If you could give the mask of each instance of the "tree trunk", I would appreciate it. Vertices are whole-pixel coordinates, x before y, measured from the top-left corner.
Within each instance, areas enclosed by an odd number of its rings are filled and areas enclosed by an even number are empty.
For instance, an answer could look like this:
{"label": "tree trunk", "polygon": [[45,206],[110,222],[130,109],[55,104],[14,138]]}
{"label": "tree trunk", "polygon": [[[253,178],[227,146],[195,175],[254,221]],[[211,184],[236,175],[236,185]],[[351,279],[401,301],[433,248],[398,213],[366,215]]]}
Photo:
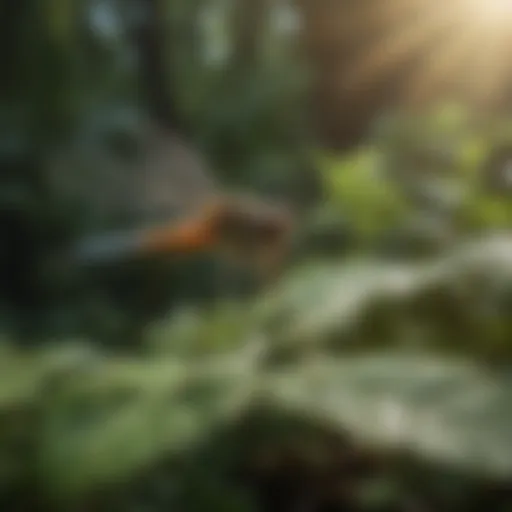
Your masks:
{"label": "tree trunk", "polygon": [[184,127],[172,94],[173,84],[169,76],[165,48],[164,12],[160,0],[137,0],[136,4],[139,17],[135,24],[133,32],[133,39],[137,54],[139,77],[143,101],[152,119],[168,130],[175,131],[182,131]]}

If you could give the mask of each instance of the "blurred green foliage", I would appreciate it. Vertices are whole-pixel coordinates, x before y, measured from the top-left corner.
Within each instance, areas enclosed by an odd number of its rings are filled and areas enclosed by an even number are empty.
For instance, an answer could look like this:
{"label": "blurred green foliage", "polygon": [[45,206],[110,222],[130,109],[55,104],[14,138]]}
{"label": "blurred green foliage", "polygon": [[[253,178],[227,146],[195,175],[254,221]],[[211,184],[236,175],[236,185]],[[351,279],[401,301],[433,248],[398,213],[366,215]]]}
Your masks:
{"label": "blurred green foliage", "polygon": [[[353,239],[366,248],[390,234],[401,232],[410,245],[414,245],[422,235],[435,244],[436,232],[439,243],[448,239],[452,241],[492,230],[508,230],[512,224],[512,198],[508,170],[512,128],[508,119],[485,119],[460,106],[449,104],[418,113],[400,111],[384,116],[377,123],[367,143],[345,155],[318,154],[316,158],[326,191],[327,204],[322,207],[329,211],[333,222],[341,216],[351,228]],[[424,252],[425,246],[420,245],[420,252]]]}
{"label": "blurred green foliage", "polygon": [[[276,29],[277,6],[257,11],[258,28],[251,43],[242,45],[244,9],[235,14],[231,2],[198,0],[164,2],[170,87],[186,133],[211,161],[215,174],[227,188],[251,188],[295,202],[301,212],[294,255],[281,280],[261,294],[239,297],[234,269],[220,269],[210,260],[155,263],[150,269],[152,279],[172,295],[156,318],[134,318],[148,296],[140,292],[149,268],[120,270],[124,303],[113,305],[95,283],[72,279],[51,250],[91,227],[108,227],[122,221],[91,212],[80,190],[92,173],[105,177],[120,170],[136,145],[144,113],[128,30],[133,12],[117,1],[71,3],[63,0],[31,1],[3,21],[5,41],[13,48],[11,76],[0,99],[2,186],[0,199],[7,244],[23,241],[2,277],[2,291],[10,289],[23,314],[6,309],[3,320],[21,325],[27,341],[45,338],[46,344],[25,351],[8,335],[0,346],[0,508],[7,510],[181,510],[269,511],[273,484],[274,510],[296,511],[299,500],[316,510],[398,511],[425,510],[510,510],[510,496],[501,492],[512,471],[509,363],[512,355],[512,246],[508,232],[512,224],[512,186],[507,169],[512,130],[509,120],[483,117],[454,104],[419,113],[397,111],[379,120],[363,145],[339,156],[315,150],[303,108],[308,78],[288,32]],[[97,346],[97,339],[119,342],[109,353]],[[135,338],[139,355],[120,353]],[[9,276],[12,268],[20,270],[17,282]],[[22,303],[36,289],[36,302]],[[280,492],[288,501],[275,503]]]}
{"label": "blurred green foliage", "polygon": [[[512,272],[510,238],[492,238],[464,246],[438,259],[406,267],[373,262],[345,265],[321,263],[299,269],[266,297],[246,306],[226,305],[210,315],[177,314],[167,328],[160,323],[147,339],[147,357],[107,357],[78,344],[58,345],[27,354],[6,348],[2,360],[2,415],[6,420],[1,442],[10,471],[3,481],[12,483],[29,477],[44,485],[46,499],[57,500],[67,511],[73,502],[95,495],[95,489],[122,486],[141,471],[152,481],[160,478],[175,491],[153,510],[172,504],[186,510],[197,510],[196,494],[213,494],[220,511],[230,506],[240,489],[229,472],[246,464],[247,433],[232,434],[225,439],[221,454],[214,451],[208,440],[219,430],[232,429],[248,413],[253,428],[257,428],[259,415],[249,415],[253,405],[267,408],[268,421],[276,421],[285,410],[295,411],[289,430],[270,451],[278,450],[288,436],[300,436],[301,425],[323,424],[336,437],[339,424],[357,434],[356,439],[400,452],[405,447],[416,455],[398,475],[384,470],[385,485],[403,485],[410,468],[435,460],[439,471],[457,475],[467,493],[476,491],[475,477],[500,479],[510,474],[509,374],[497,372],[493,363],[510,360],[510,296]],[[442,496],[442,486],[434,485],[427,493]],[[258,442],[270,443],[271,428]],[[156,470],[162,457],[167,460],[166,469]],[[18,446],[32,446],[24,457]],[[192,465],[179,470],[182,457]],[[20,422],[29,421],[30,429],[19,429]],[[21,437],[20,444],[13,445],[13,434]],[[306,449],[303,441],[299,441],[299,450]]]}

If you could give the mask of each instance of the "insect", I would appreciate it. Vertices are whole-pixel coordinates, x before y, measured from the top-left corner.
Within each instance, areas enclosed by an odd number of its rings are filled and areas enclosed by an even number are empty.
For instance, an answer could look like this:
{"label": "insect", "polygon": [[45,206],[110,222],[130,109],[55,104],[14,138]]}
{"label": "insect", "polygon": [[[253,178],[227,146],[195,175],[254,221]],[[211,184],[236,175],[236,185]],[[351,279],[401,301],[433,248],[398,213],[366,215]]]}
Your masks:
{"label": "insect", "polygon": [[[137,344],[145,325],[184,301],[207,303],[219,293],[236,289],[240,269],[243,283],[248,276],[250,290],[270,284],[282,268],[291,241],[292,215],[281,205],[247,195],[223,191],[196,152],[174,133],[136,121],[135,136],[128,138],[129,158],[111,154],[82,132],[77,135],[78,148],[59,155],[48,168],[47,184],[53,200],[44,202],[45,208],[71,213],[59,214],[57,222],[49,223],[44,211],[29,215],[21,208],[3,212],[4,240],[0,264],[3,285],[0,300],[10,311],[9,315],[28,333],[22,334],[29,342],[36,336],[43,336],[49,322],[66,317],[66,327],[49,327],[67,335],[76,331],[90,333],[91,338],[131,345]],[[211,272],[209,255],[226,263],[227,274]],[[102,327],[115,317],[114,326]],[[44,326],[38,324],[37,318],[44,319]],[[126,128],[126,119],[119,124]],[[195,258],[206,253],[207,258]]]}
{"label": "insect", "polygon": [[292,225],[291,212],[282,206],[245,194],[223,193],[197,154],[174,133],[150,130],[145,133],[139,154],[132,167],[107,184],[93,183],[87,191],[88,209],[98,212],[104,211],[117,213],[119,218],[132,219],[121,229],[90,234],[79,239],[72,245],[71,254],[77,263],[85,266],[111,264],[117,261],[144,259],[165,255],[190,255],[206,251],[214,251],[230,261],[244,264],[263,277],[270,276],[277,270],[289,244]]}

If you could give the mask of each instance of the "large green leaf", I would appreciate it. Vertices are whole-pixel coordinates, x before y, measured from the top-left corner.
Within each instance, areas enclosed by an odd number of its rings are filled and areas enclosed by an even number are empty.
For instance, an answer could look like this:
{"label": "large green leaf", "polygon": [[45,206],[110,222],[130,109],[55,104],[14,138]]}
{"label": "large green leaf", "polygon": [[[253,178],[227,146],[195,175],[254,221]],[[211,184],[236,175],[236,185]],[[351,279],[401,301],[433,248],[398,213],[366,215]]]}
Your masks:
{"label": "large green leaf", "polygon": [[442,461],[477,472],[504,475],[512,475],[512,415],[508,405],[512,397],[512,385],[509,375],[499,377],[484,371],[467,362],[432,358],[427,355],[405,355],[385,353],[381,355],[361,356],[338,360],[318,361],[276,376],[269,389],[273,397],[296,406],[306,414],[316,414],[330,421],[337,420],[361,438],[396,447],[409,449],[430,459]]}
{"label": "large green leaf", "polygon": [[[471,339],[451,341],[467,352],[485,353],[486,348],[491,348],[493,338],[492,321],[496,321],[496,329],[506,329],[510,335],[510,307],[506,298],[511,288],[512,266],[512,242],[510,238],[491,236],[456,247],[447,254],[426,262],[414,263],[389,263],[373,260],[333,263],[318,261],[291,274],[281,287],[271,293],[264,305],[274,347],[283,343],[298,347],[317,347],[334,338],[342,342],[353,339],[361,341],[359,334],[379,316],[393,324],[391,335],[383,330],[374,329],[373,336],[383,338],[366,340],[371,343],[392,344],[403,341],[399,333],[400,327],[430,330],[453,327],[455,319],[445,318],[442,309],[445,300],[460,317],[459,327],[473,332],[478,338],[479,346],[471,345]],[[430,314],[422,318],[417,316],[417,308],[430,309]],[[427,347],[436,345],[438,341],[434,332],[426,342]],[[500,342],[510,345],[502,335]],[[408,331],[403,333],[406,338],[410,336]],[[458,336],[466,333],[459,329]]]}
{"label": "large green leaf", "polygon": [[[31,412],[32,423],[26,426],[36,441],[38,479],[44,483],[49,492],[62,496],[68,496],[102,484],[115,482],[166,453],[178,452],[207,434],[219,421],[223,421],[244,402],[252,385],[252,374],[260,353],[249,346],[230,356],[212,357],[206,362],[195,364],[173,359],[138,360],[114,358],[103,361],[82,356],[63,358],[60,346],[56,351],[21,356],[13,354],[2,361],[5,377],[0,412],[5,419]],[[0,446],[3,451],[8,451],[12,432],[2,431]],[[30,464],[31,457],[24,462]]]}

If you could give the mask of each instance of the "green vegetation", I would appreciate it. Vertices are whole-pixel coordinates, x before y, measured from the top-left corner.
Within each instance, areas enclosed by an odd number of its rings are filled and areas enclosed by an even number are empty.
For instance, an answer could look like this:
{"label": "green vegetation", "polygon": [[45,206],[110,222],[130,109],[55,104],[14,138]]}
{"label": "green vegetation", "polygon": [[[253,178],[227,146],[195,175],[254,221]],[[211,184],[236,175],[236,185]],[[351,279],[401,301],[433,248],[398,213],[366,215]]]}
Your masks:
{"label": "green vegetation", "polygon": [[[12,78],[2,87],[0,223],[6,228],[1,262],[0,419],[0,509],[12,511],[153,511],[314,512],[511,511],[512,387],[512,184],[506,170],[512,153],[511,121],[447,103],[420,113],[397,111],[374,121],[363,143],[341,154],[316,148],[304,110],[309,78],[294,38],[276,22],[284,13],[266,3],[193,0],[161,2],[168,94],[177,111],[173,121],[210,164],[212,177],[227,189],[254,190],[292,205],[299,220],[290,257],[281,276],[264,289],[245,289],[244,275],[211,256],[153,261],[82,274],[57,257],[68,242],[86,231],[129,224],[141,214],[125,196],[126,208],[113,208],[117,188],[133,170],[153,105],[139,82],[143,73],[134,64],[133,13],[114,0],[80,3],[32,0],[2,19],[0,35],[13,49],[7,62]],[[132,7],[154,4],[139,0]]]}

